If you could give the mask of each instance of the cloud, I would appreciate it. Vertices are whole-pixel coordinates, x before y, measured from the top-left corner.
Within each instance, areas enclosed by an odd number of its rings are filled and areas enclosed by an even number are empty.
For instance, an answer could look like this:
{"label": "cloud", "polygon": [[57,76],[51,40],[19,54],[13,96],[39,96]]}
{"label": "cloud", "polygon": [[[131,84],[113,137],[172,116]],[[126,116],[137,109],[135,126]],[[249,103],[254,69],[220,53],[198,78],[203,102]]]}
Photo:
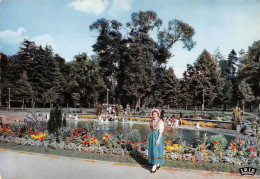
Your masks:
{"label": "cloud", "polygon": [[109,4],[108,0],[77,0],[69,4],[69,6],[74,8],[75,10],[80,11],[84,13],[90,14],[99,15],[106,9]]}
{"label": "cloud", "polygon": [[25,38],[27,38],[27,35],[24,34],[26,31],[27,30],[22,27],[19,27],[16,31],[10,30],[8,30],[0,31],[0,43],[2,43],[8,45],[16,45],[20,43]]}
{"label": "cloud", "polygon": [[114,0],[109,11],[109,13],[113,16],[117,16],[121,13],[127,11],[129,11],[131,8],[131,4],[133,0]]}
{"label": "cloud", "polygon": [[41,35],[40,35],[30,38],[30,40],[35,42],[38,45],[42,45],[42,47],[45,47],[46,45],[50,45],[52,46],[53,50],[57,51],[58,49],[57,45],[55,43],[55,38],[48,34],[43,34]]}

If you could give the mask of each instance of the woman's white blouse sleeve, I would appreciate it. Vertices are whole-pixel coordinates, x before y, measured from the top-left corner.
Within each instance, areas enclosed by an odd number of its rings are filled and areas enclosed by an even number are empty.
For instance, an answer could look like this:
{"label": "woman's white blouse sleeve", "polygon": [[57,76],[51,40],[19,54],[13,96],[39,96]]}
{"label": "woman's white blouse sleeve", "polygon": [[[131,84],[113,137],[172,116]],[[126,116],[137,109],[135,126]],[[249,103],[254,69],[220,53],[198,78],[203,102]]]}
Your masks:
{"label": "woman's white blouse sleeve", "polygon": [[164,129],[164,123],[165,122],[161,121],[159,123],[158,131],[161,133],[163,133]]}

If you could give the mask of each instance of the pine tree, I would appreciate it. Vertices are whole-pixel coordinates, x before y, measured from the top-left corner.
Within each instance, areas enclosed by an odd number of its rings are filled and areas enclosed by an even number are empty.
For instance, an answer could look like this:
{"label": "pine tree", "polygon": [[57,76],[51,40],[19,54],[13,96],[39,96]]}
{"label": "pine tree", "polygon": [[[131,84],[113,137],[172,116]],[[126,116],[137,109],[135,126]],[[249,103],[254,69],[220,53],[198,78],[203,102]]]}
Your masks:
{"label": "pine tree", "polygon": [[23,101],[22,108],[24,107],[24,100],[28,99],[29,101],[29,99],[34,97],[34,92],[30,83],[29,83],[26,71],[25,70],[21,77],[16,83],[16,89],[14,93],[16,97],[20,98],[21,99],[22,97]]}
{"label": "pine tree", "polygon": [[195,98],[194,99],[198,102],[203,105],[205,103],[208,105],[211,105],[217,94],[219,86],[220,86],[220,75],[218,71],[217,70],[217,64],[211,56],[205,49],[200,56],[198,58],[194,64],[194,73],[191,77],[192,84],[191,89],[194,89],[195,94]]}

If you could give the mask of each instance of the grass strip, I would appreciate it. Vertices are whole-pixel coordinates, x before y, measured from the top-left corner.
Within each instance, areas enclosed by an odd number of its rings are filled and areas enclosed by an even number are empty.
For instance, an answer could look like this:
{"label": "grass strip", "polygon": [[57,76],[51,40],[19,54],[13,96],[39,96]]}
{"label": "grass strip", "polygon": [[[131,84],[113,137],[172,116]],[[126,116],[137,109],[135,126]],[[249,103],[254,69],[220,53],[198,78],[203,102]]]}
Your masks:
{"label": "grass strip", "polygon": [[[138,157],[137,158],[130,156],[123,156],[115,155],[101,154],[86,152],[75,151],[55,149],[46,148],[33,146],[28,146],[20,145],[13,143],[6,143],[0,142],[0,148],[28,152],[45,154],[62,156],[69,157],[87,159],[106,161],[113,162],[125,163],[139,165],[149,165],[146,159],[145,159]],[[196,170],[211,171],[220,172],[235,173],[239,173],[239,168],[241,168],[245,166],[230,164],[220,163],[198,162],[178,161],[166,159],[162,167],[176,168]],[[257,169],[256,175],[260,175],[260,167],[258,166],[251,166]],[[249,167],[250,165],[249,165],[245,167]]]}

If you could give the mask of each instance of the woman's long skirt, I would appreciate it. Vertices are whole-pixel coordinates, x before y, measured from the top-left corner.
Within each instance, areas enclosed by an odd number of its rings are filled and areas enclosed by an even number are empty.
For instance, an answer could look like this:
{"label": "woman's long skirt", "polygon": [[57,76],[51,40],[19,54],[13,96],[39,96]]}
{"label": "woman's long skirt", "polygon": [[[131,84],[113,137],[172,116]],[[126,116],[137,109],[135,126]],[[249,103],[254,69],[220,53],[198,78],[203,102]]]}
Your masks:
{"label": "woman's long skirt", "polygon": [[164,162],[164,142],[163,135],[162,135],[158,146],[156,146],[156,142],[158,138],[159,132],[157,131],[151,131],[150,133],[149,144],[148,159],[148,163],[153,164],[163,164]]}

